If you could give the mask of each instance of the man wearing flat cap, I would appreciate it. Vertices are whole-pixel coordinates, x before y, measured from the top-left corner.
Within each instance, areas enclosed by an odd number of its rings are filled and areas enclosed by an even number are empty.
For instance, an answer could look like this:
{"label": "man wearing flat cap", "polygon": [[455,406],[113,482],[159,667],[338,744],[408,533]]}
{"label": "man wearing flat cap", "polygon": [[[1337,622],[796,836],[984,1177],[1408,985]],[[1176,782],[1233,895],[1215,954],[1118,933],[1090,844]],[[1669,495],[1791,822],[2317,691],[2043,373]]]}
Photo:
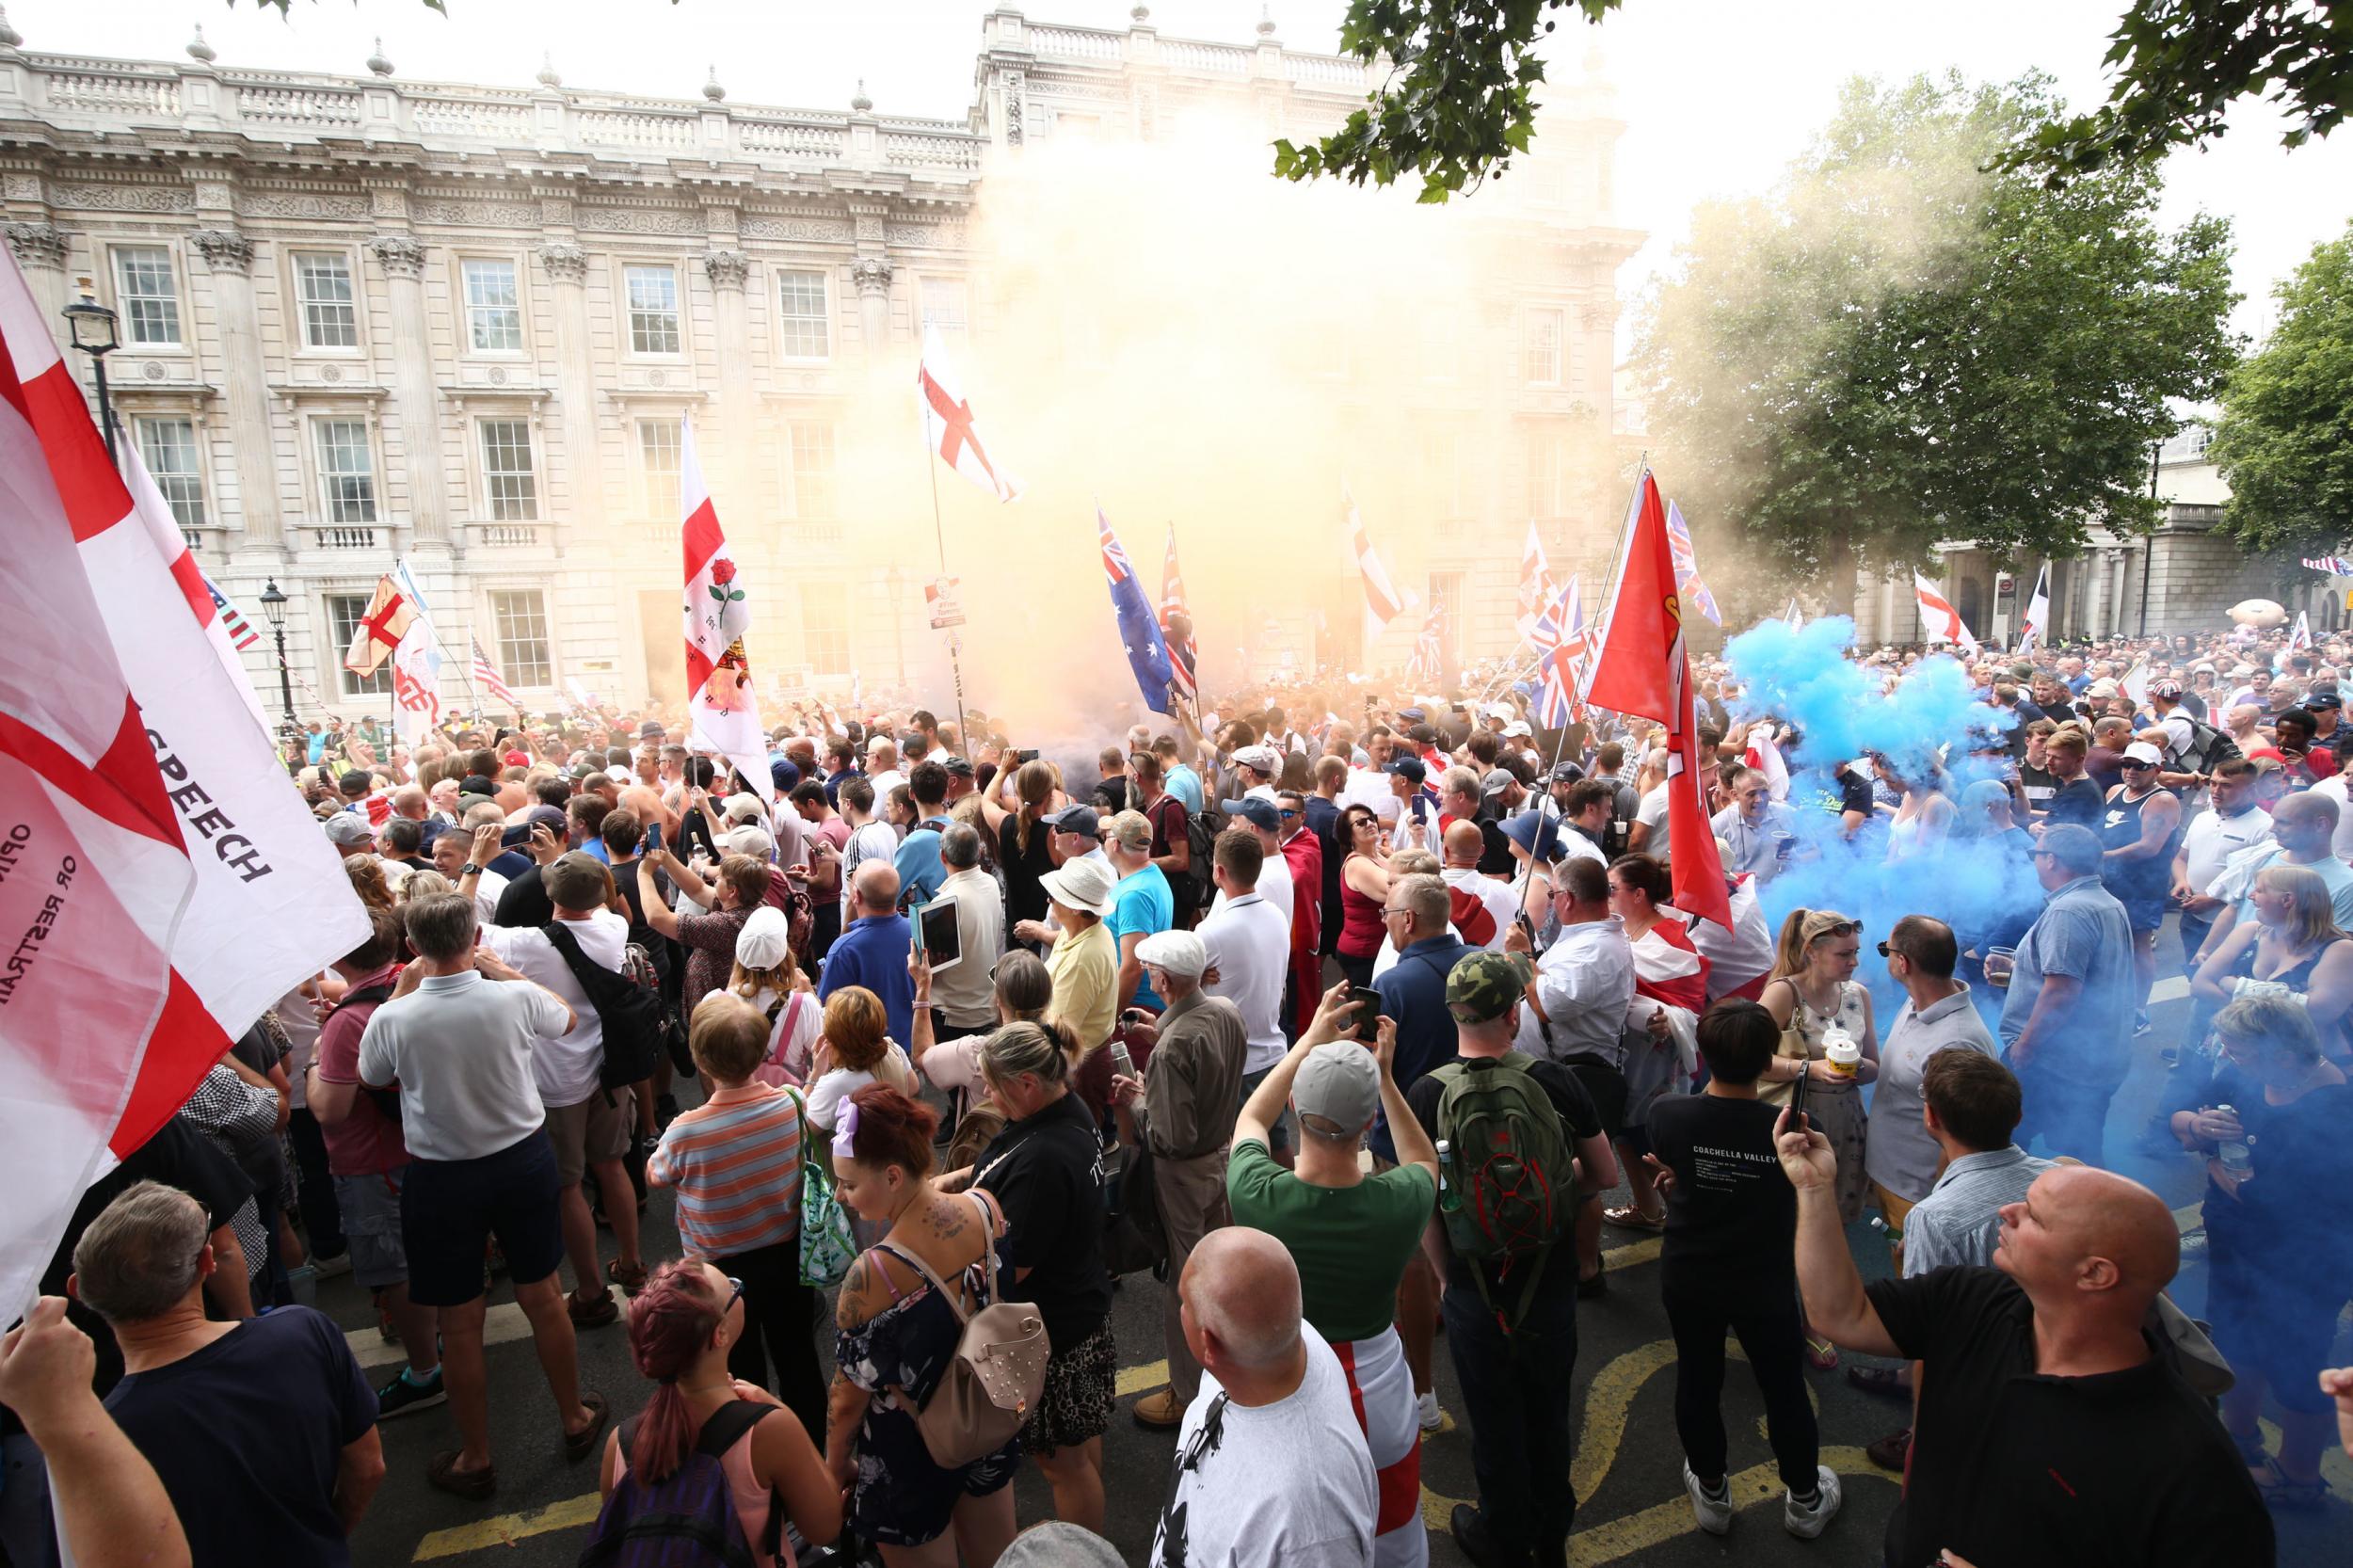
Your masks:
{"label": "man wearing flat cap", "polygon": [[1198,1390],[1201,1369],[1187,1347],[1176,1289],[1192,1250],[1209,1230],[1229,1222],[1225,1189],[1226,1148],[1238,1115],[1248,1040],[1242,1016],[1232,1001],[1203,992],[1200,978],[1209,964],[1207,947],[1193,932],[1167,930],[1145,936],[1135,948],[1152,990],[1165,1002],[1142,1078],[1114,1078],[1114,1098],[1123,1144],[1144,1143],[1153,1154],[1154,1185],[1168,1247],[1163,1320],[1170,1384],[1137,1401],[1135,1420],[1150,1428],[1175,1428]]}

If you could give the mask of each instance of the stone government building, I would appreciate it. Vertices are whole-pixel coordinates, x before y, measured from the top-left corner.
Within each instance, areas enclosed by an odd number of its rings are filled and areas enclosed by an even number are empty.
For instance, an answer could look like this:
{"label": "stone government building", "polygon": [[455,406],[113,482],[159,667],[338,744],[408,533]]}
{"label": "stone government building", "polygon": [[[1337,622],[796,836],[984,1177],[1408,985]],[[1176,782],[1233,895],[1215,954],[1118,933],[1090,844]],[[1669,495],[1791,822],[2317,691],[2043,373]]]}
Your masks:
{"label": "stone government building", "polygon": [[[61,310],[84,276],[120,320],[109,365],[116,408],[205,568],[256,622],[264,582],[281,588],[298,710],[384,712],[389,677],[351,678],[339,657],[377,575],[405,558],[442,635],[448,692],[463,707],[468,638],[479,638],[526,703],[552,708],[573,684],[611,700],[676,699],[683,685],[677,595],[680,418],[688,414],[724,515],[781,519],[792,578],[756,599],[755,655],[785,681],[846,686],[856,626],[867,680],[886,682],[925,646],[919,571],[854,569],[841,549],[862,508],[834,473],[847,392],[883,354],[910,363],[926,322],[986,346],[994,328],[985,261],[965,248],[965,218],[992,166],[1056,135],[1143,139],[1191,103],[1238,104],[1294,139],[1336,126],[1369,90],[1358,61],[1286,49],[1269,20],[1245,46],[1160,38],[1141,5],[1126,31],[1045,25],[1006,8],[984,15],[972,104],[953,120],[879,114],[861,91],[846,114],[731,104],[715,75],[693,101],[571,88],[549,64],[529,89],[406,82],[379,51],[358,76],[233,69],[198,37],[177,63],[43,56],[0,19],[0,220],[44,308]],[[1555,88],[1539,155],[1466,216],[1513,242],[1474,308],[1481,376],[1429,393],[1447,482],[1427,522],[1384,519],[1386,536],[1417,526],[1429,575],[1413,585],[1453,605],[1449,633],[1463,658],[1504,651],[1525,525],[1535,520],[1560,571],[1599,568],[1568,547],[1620,504],[1579,481],[1610,448],[1614,272],[1643,237],[1609,223],[1616,111],[1592,60],[1583,80]],[[1354,627],[1354,584],[1334,572],[1329,625]],[[1401,664],[1419,617],[1394,623],[1375,660]],[[276,691],[268,637],[246,654],[259,691]],[[1306,654],[1311,609],[1268,631]]]}

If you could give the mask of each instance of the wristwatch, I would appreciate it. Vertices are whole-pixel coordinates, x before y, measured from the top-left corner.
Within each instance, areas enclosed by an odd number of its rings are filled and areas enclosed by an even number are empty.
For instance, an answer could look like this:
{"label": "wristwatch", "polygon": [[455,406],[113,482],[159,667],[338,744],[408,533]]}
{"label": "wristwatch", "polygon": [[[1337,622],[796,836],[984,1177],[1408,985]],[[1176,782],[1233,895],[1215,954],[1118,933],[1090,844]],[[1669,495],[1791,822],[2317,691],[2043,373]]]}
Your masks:
{"label": "wristwatch", "polygon": [[461,872],[461,877],[472,874],[477,875],[487,871],[487,866],[469,862]]}

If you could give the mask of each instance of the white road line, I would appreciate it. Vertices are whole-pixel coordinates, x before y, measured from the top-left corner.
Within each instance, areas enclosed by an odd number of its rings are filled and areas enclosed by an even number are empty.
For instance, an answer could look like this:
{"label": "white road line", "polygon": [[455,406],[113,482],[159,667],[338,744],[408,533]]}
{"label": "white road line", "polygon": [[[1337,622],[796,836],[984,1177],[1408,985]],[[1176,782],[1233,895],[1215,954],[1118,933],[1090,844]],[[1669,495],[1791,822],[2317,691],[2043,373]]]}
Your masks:
{"label": "white road line", "polygon": [[2169,1002],[2187,999],[2190,993],[2188,977],[2185,975],[2169,977],[2156,982],[2151,990],[2150,1000],[2152,1004]]}

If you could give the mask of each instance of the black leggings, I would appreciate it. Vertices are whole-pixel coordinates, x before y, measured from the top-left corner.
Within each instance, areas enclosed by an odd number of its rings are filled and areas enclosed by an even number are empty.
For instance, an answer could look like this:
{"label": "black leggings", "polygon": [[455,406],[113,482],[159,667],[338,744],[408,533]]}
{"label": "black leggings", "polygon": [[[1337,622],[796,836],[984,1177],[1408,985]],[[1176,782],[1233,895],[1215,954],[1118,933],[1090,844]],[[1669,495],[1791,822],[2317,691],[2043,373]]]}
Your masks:
{"label": "black leggings", "polygon": [[745,1331],[729,1351],[728,1370],[732,1377],[767,1388],[770,1360],[774,1360],[776,1375],[775,1391],[804,1425],[822,1454],[825,1438],[825,1387],[819,1365],[812,1317],[818,1295],[799,1278],[797,1239],[710,1261],[724,1273],[743,1281],[744,1292]]}
{"label": "black leggings", "polygon": [[1727,1328],[1737,1335],[1766,1404],[1769,1436],[1785,1487],[1801,1496],[1810,1495],[1817,1486],[1818,1439],[1817,1420],[1802,1375],[1801,1319],[1794,1290],[1736,1296],[1709,1289],[1668,1288],[1662,1293],[1678,1356],[1674,1411],[1679,1437],[1692,1472],[1705,1482],[1723,1479],[1728,1443],[1720,1407],[1725,1373]]}
{"label": "black leggings", "polygon": [[1369,989],[1372,983],[1372,973],[1377,961],[1377,954],[1355,957],[1336,953],[1336,960],[1344,976],[1351,984],[1361,989]]}

